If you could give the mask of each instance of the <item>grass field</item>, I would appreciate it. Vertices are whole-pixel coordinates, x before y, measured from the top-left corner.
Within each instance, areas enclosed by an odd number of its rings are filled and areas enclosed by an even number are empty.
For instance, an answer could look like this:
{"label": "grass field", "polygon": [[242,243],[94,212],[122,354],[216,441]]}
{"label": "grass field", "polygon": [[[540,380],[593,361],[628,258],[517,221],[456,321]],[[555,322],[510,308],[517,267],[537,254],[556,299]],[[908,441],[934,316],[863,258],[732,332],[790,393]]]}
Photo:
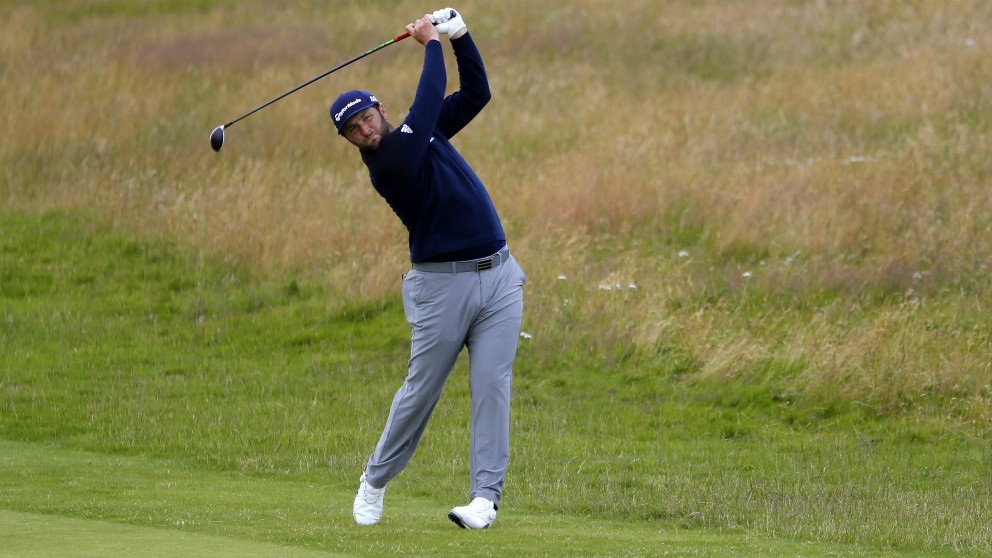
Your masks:
{"label": "grass field", "polygon": [[399,116],[411,100],[422,58],[412,41],[392,46],[230,128],[223,154],[214,154],[206,141],[212,128],[396,34],[411,17],[433,8],[412,2],[15,0],[0,4],[0,169],[0,556],[95,555],[456,555],[474,550],[510,556],[882,556],[987,555],[992,552],[992,289],[988,280],[991,258],[992,6],[982,1],[713,1],[549,2],[538,12],[521,0],[459,4],[489,69],[495,100],[455,142],[491,190],[515,254],[528,273],[524,330],[514,383],[513,459],[501,518],[487,534],[459,532],[443,514],[465,498],[468,388],[460,362],[415,461],[389,490],[386,521],[375,530],[356,530],[347,516],[358,473],[381,428],[409,350],[397,282],[407,263],[405,231],[370,187],[356,152],[333,134],[325,109],[337,92],[357,86],[374,91]]}

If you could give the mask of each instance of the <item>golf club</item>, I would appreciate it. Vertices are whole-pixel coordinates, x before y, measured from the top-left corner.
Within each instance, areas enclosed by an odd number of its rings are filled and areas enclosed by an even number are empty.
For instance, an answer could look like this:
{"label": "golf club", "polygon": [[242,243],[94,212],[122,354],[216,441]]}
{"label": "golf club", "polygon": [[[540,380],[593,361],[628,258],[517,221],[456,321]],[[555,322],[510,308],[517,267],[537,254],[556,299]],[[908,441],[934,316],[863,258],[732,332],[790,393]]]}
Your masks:
{"label": "golf club", "polygon": [[[225,137],[225,130],[241,120],[293,93],[325,77],[338,70],[386,47],[409,37],[409,33],[405,32],[347,61],[340,64],[259,106],[239,117],[227,123],[217,127],[210,133],[210,145],[215,152],[219,152],[224,145]],[[453,9],[450,17],[456,17]]]}

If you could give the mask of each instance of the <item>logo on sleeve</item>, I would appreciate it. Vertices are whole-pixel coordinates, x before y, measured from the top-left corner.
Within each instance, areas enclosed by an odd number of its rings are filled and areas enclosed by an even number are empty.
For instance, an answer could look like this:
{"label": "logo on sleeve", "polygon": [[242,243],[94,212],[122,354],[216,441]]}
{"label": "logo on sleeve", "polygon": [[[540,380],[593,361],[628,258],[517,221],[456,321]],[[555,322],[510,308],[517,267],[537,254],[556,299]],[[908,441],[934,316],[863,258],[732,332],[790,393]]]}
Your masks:
{"label": "logo on sleeve", "polygon": [[400,130],[402,133],[413,134],[413,130],[405,123],[404,123],[401,128]]}

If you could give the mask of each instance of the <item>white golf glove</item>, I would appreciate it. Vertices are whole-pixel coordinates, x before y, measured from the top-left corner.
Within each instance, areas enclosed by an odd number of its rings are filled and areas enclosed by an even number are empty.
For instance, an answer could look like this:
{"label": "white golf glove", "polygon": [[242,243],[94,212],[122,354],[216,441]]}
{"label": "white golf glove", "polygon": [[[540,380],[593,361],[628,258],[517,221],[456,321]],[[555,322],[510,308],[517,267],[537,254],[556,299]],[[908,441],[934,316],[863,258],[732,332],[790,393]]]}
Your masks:
{"label": "white golf glove", "polygon": [[452,8],[449,7],[435,11],[430,15],[430,19],[439,33],[448,35],[449,37],[466,27],[461,15]]}

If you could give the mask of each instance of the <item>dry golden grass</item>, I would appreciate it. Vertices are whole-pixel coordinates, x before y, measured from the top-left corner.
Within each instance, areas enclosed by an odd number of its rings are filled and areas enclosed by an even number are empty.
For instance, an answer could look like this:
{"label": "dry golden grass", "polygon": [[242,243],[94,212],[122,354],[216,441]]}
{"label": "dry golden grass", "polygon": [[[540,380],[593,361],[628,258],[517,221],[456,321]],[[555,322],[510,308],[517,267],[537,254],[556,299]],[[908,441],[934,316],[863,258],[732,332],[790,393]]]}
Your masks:
{"label": "dry golden grass", "polygon": [[[551,2],[508,2],[459,4],[487,61],[495,101],[455,143],[486,182],[504,219],[513,249],[530,274],[526,328],[551,359],[563,348],[594,354],[681,347],[701,376],[746,380],[775,362],[789,363],[794,394],[827,393],[887,410],[919,406],[921,398],[939,395],[967,419],[989,422],[992,344],[988,323],[992,220],[990,136],[992,132],[992,5],[976,0],[865,1]],[[411,102],[422,58],[412,40],[389,48],[231,127],[221,155],[207,148],[210,129],[391,36],[425,7],[413,2],[148,2],[157,9],[102,9],[115,3],[80,0],[62,3],[12,2],[0,7],[0,84],[4,205],[5,210],[86,209],[138,234],[170,237],[267,273],[288,274],[327,284],[348,298],[395,296],[407,256],[404,230],[371,188],[356,152],[333,134],[325,107],[339,91],[356,86],[374,90],[397,117]]]}

